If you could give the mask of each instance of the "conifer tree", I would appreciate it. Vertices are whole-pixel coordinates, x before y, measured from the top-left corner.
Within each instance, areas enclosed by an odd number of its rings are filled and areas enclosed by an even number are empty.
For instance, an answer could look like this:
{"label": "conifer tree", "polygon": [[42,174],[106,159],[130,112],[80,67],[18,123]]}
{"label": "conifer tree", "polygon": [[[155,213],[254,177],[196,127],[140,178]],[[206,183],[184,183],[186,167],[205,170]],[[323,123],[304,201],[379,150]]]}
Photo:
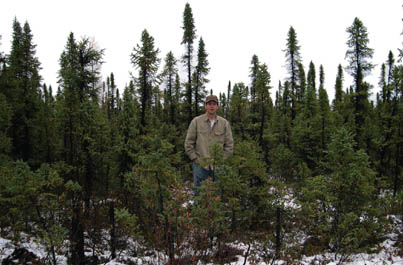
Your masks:
{"label": "conifer tree", "polygon": [[10,128],[11,124],[12,111],[11,108],[8,103],[6,98],[3,93],[0,92],[0,173],[2,167],[8,164],[7,162],[9,162],[11,153],[12,143],[11,139],[8,135],[8,129]]}
{"label": "conifer tree", "polygon": [[384,102],[390,102],[392,93],[391,88],[391,84],[393,77],[393,71],[395,64],[395,60],[392,51],[390,51],[388,56],[387,65],[387,72],[386,89],[381,91],[383,91],[382,97]]}
{"label": "conifer tree", "polygon": [[250,93],[250,101],[252,117],[252,121],[254,124],[257,120],[257,105],[258,105],[256,101],[257,101],[256,96],[257,98],[257,89],[256,87],[257,77],[259,70],[259,66],[260,64],[259,59],[257,55],[253,55],[252,57],[249,77],[251,78]]}
{"label": "conifer tree", "polygon": [[[174,87],[175,95],[173,99],[175,101],[173,102],[177,107],[177,115],[176,124],[178,125],[182,113],[183,113],[182,94],[182,89],[180,80],[179,73],[176,73],[175,79],[175,83]],[[188,125],[184,125],[182,122],[182,125],[186,126]]]}
{"label": "conifer tree", "polygon": [[57,155],[58,150],[60,150],[59,145],[60,140],[57,134],[56,127],[57,127],[55,98],[54,98],[51,85],[49,89],[45,83],[42,87],[42,94],[39,123],[41,128],[39,140],[40,142],[40,148],[36,151],[41,154],[42,160],[43,162],[50,163],[57,161],[58,158]]}
{"label": "conifer tree", "polygon": [[326,146],[330,140],[330,136],[333,129],[331,123],[331,119],[330,114],[331,116],[329,101],[326,89],[324,87],[324,70],[322,64],[320,67],[320,72],[319,99],[319,105],[320,115],[321,125],[320,129],[321,133],[321,152],[323,152],[326,148]]}
{"label": "conifer tree", "polygon": [[157,72],[160,60],[158,57],[159,49],[154,47],[154,38],[149,34],[147,30],[143,30],[141,38],[141,45],[137,44],[137,46],[133,49],[133,53],[131,55],[131,61],[134,67],[138,68],[139,70],[137,81],[138,87],[139,87],[140,99],[141,117],[140,115],[141,131],[140,129],[141,134],[145,133],[145,128],[147,124],[147,121],[150,117],[150,113],[152,104],[153,96],[153,92],[154,88],[157,83]]}
{"label": "conifer tree", "polygon": [[343,101],[343,84],[344,78],[343,69],[341,65],[339,64],[336,78],[335,87],[335,96],[333,102],[333,110],[335,111],[339,111],[342,103]]}
{"label": "conifer tree", "polygon": [[107,114],[108,119],[110,120],[116,111],[117,109],[117,102],[118,98],[116,96],[116,87],[115,82],[114,75],[112,72],[107,78],[106,86],[107,90],[106,96]]}
{"label": "conifer tree", "polygon": [[387,88],[386,79],[386,66],[384,62],[381,66],[380,80],[379,80],[378,84],[381,89],[380,96],[380,101],[379,103],[381,104],[386,101]]}
{"label": "conifer tree", "polygon": [[300,53],[300,47],[298,44],[297,35],[295,29],[291,26],[288,32],[285,53],[287,65],[287,69],[289,74],[288,80],[289,82],[289,86],[291,102],[291,117],[293,121],[296,116],[297,106],[298,103],[297,100],[297,95],[300,94],[298,84],[298,75],[299,65],[302,59]]}
{"label": "conifer tree", "polygon": [[40,82],[41,78],[39,74],[40,67],[40,63],[36,55],[36,46],[32,42],[33,36],[29,25],[26,21],[22,29],[16,18],[13,23],[13,39],[11,48],[11,52],[8,58],[8,67],[6,79],[7,81],[6,87],[4,92],[9,101],[13,111],[12,124],[10,130],[13,141],[13,155],[15,159],[22,159],[29,162],[33,165],[38,166],[39,161],[35,155],[35,151],[38,147],[39,128],[36,126],[38,119],[40,100]]}
{"label": "conifer tree", "polygon": [[[294,122],[295,123],[292,129],[293,150],[294,150],[311,171],[315,171],[319,163],[320,149],[318,144],[320,142],[320,132],[319,105],[317,95],[311,79],[304,96],[303,106],[300,113],[297,116]],[[312,68],[310,68],[311,76],[314,71],[313,64],[311,64]]]}
{"label": "conifer tree", "polygon": [[256,81],[256,96],[260,114],[259,121],[260,125],[258,141],[262,146],[263,142],[263,133],[265,128],[267,124],[267,120],[269,119],[269,112],[272,106],[270,95],[271,83],[271,77],[266,64],[259,65]]}
{"label": "conifer tree", "polygon": [[197,54],[197,64],[195,68],[193,83],[194,105],[194,112],[196,117],[201,113],[200,108],[205,97],[207,93],[205,86],[209,81],[206,77],[210,71],[208,59],[207,60],[208,55],[205,49],[205,45],[203,40],[204,39],[200,38],[199,43]]}
{"label": "conifer tree", "polygon": [[231,90],[232,86],[231,85],[231,81],[228,82],[227,93],[227,102],[226,107],[224,112],[224,116],[227,120],[229,111],[230,107],[229,104],[231,97]]}
{"label": "conifer tree", "polygon": [[248,97],[248,88],[242,83],[236,83],[233,88],[233,91],[231,99],[229,103],[230,105],[230,115],[231,126],[234,133],[233,133],[235,137],[240,136],[244,141],[247,136],[245,127],[250,120],[247,118],[249,114]]}
{"label": "conifer tree", "polygon": [[369,107],[368,97],[369,93],[369,85],[364,81],[364,77],[370,73],[375,66],[368,60],[372,58],[374,52],[373,49],[368,47],[369,39],[367,29],[359,18],[355,18],[353,24],[346,30],[349,35],[348,37],[347,44],[348,49],[346,53],[346,57],[348,60],[347,70],[354,79],[354,90],[355,88],[354,100],[355,120],[357,132],[357,141],[360,148],[364,144],[361,138],[364,128],[365,117]]}
{"label": "conifer tree", "polygon": [[[88,38],[84,38],[77,43],[72,32],[70,33],[66,46],[60,57],[59,83],[63,90],[63,105],[60,120],[61,136],[64,140],[62,151],[67,165],[71,167],[70,172],[63,178],[74,186],[78,186],[82,188],[82,193],[73,193],[73,197],[71,198],[73,215],[71,228],[72,252],[71,262],[74,264],[84,264],[84,231],[86,230],[84,219],[88,218],[90,210],[90,199],[93,193],[95,180],[101,177],[100,171],[103,167],[95,162],[100,161],[95,158],[101,147],[105,142],[101,132],[106,130],[101,127],[105,124],[100,119],[98,103],[96,95],[98,95],[98,88],[95,84],[98,82],[100,73],[97,69],[102,62],[103,50],[98,50],[95,46]],[[84,210],[81,206],[84,201]]]}
{"label": "conifer tree", "polygon": [[118,115],[118,125],[119,137],[121,142],[118,151],[118,162],[117,174],[119,181],[119,188],[122,189],[124,188],[124,177],[131,169],[134,163],[135,154],[138,150],[137,138],[140,132],[139,130],[140,120],[140,108],[139,103],[136,98],[136,94],[133,81],[131,81],[124,91],[122,100],[121,105],[121,110]]}
{"label": "conifer tree", "polygon": [[296,92],[296,101],[298,102],[297,109],[300,108],[301,103],[302,104],[307,84],[305,75],[305,71],[303,66],[302,63],[299,63],[298,66],[298,89]]}
{"label": "conifer tree", "polygon": [[170,124],[175,124],[176,118],[176,114],[178,106],[176,103],[175,99],[176,95],[175,86],[175,78],[178,73],[178,72],[176,64],[177,62],[172,52],[171,51],[166,55],[165,60],[165,64],[163,72],[164,83],[165,83],[167,93],[166,96],[165,104],[164,105],[167,110],[168,108],[169,116],[168,114],[169,120]]}
{"label": "conifer tree", "polygon": [[392,130],[392,135],[390,140],[391,148],[390,150],[391,156],[388,160],[391,164],[386,166],[388,169],[391,168],[394,170],[388,172],[388,174],[391,174],[393,190],[393,195],[396,196],[401,189],[402,175],[402,165],[401,161],[403,160],[403,116],[402,118],[403,108],[402,97],[403,93],[402,89],[403,79],[403,65],[398,65],[393,68],[391,87],[392,92],[391,105],[389,108],[389,115],[391,120],[390,125],[391,125],[390,129],[386,127],[385,130]]}
{"label": "conifer tree", "polygon": [[[10,158],[11,151],[12,145],[11,139],[9,136],[8,131],[11,125],[12,113],[12,109],[8,102],[5,94],[6,80],[6,75],[5,71],[7,66],[5,65],[6,61],[3,52],[0,51],[0,110],[0,165],[0,169]],[[0,36],[0,42],[1,40],[1,34]],[[1,46],[1,41],[0,44]]]}
{"label": "conifer tree", "polygon": [[[312,223],[316,231],[321,229],[321,233],[325,238],[323,241],[327,243],[340,261],[343,260],[351,254],[366,247],[371,241],[376,240],[377,235],[382,228],[382,218],[380,218],[378,207],[378,199],[374,196],[375,188],[375,172],[371,169],[368,155],[362,150],[355,151],[355,143],[351,134],[343,128],[338,130],[333,136],[328,148],[326,168],[327,173],[325,177],[321,175],[307,180],[307,185],[303,191],[303,204],[307,206],[303,208],[312,212],[312,217],[308,221]],[[304,203],[309,201],[309,205]]]}
{"label": "conifer tree", "polygon": [[194,20],[192,10],[189,3],[186,3],[185,8],[183,15],[183,28],[184,32],[181,44],[185,44],[185,53],[183,57],[183,61],[185,65],[187,73],[187,77],[185,97],[187,106],[186,111],[188,114],[188,124],[193,119],[192,104],[192,72],[193,64],[192,66],[193,54],[193,44],[196,37],[196,32]]}
{"label": "conifer tree", "polygon": [[311,61],[309,65],[309,68],[307,76],[307,86],[308,88],[312,88],[315,92],[316,90],[316,72],[314,63]]}

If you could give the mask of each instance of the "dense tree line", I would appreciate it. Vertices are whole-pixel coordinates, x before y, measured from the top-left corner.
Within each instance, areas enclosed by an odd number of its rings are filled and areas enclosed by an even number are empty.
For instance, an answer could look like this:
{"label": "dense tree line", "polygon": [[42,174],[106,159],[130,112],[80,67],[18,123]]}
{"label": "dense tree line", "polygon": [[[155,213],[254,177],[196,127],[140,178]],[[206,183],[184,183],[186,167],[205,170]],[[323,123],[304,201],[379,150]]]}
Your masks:
{"label": "dense tree line", "polygon": [[[222,264],[230,255],[229,243],[237,240],[253,247],[257,252],[243,254],[260,256],[267,261],[284,257],[296,259],[302,255],[328,250],[335,252],[341,261],[353,252],[375,246],[387,232],[387,216],[402,212],[403,148],[403,66],[391,51],[385,58],[378,84],[369,84],[364,80],[374,67],[371,61],[374,50],[367,45],[369,41],[366,27],[357,17],[348,29],[346,57],[348,64],[344,70],[340,64],[336,78],[334,100],[330,102],[324,83],[325,71],[322,65],[318,69],[311,61],[306,75],[295,28],[289,27],[284,51],[288,72],[274,94],[270,71],[257,55],[252,55],[250,69],[250,84],[228,82],[228,93],[220,93],[220,114],[230,121],[235,139],[235,153],[226,160],[218,148],[211,146],[214,163],[219,168],[213,181],[207,181],[192,205],[190,160],[184,155],[183,144],[189,120],[203,112],[203,99],[207,94],[209,66],[206,44],[201,36],[195,53],[196,29],[191,7],[187,3],[183,15],[183,39],[177,43],[184,46],[184,56],[178,59],[169,51],[162,62],[153,38],[145,29],[128,57],[137,72],[125,88],[116,87],[113,72],[105,80],[100,74],[104,52],[96,46],[93,40],[69,35],[59,58],[58,86],[55,91],[42,80],[32,32],[27,22],[22,26],[16,18],[13,24],[12,46],[9,54],[0,53],[0,227],[2,235],[9,235],[10,229],[17,242],[21,231],[37,236],[47,245],[51,264],[57,264],[56,253],[62,252],[68,238],[70,264],[89,264],[84,252],[91,248],[94,257],[99,249],[108,248],[113,259],[119,250],[135,247],[126,243],[129,237],[140,243],[130,252],[137,256],[146,255],[148,249],[162,251],[169,257],[169,264],[196,264],[197,260]],[[353,84],[344,84],[345,71],[353,77]],[[298,235],[303,230],[306,236],[306,242],[297,242]],[[291,196],[300,207],[293,207],[285,202]],[[370,90],[379,87],[374,101],[370,100]],[[186,68],[186,77],[180,78],[180,67]]]}

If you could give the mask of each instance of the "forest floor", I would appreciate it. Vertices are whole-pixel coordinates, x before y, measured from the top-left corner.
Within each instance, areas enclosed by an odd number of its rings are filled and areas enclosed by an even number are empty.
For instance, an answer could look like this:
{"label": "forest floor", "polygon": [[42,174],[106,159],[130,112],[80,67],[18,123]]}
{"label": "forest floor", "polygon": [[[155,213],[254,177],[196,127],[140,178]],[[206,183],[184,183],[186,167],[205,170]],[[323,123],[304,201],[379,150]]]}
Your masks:
{"label": "forest floor", "polygon": [[[224,264],[233,265],[283,265],[287,264],[310,265],[320,265],[324,264],[335,265],[339,264],[354,265],[403,265],[403,250],[399,241],[402,237],[403,229],[401,218],[394,218],[394,232],[385,236],[385,240],[375,249],[373,254],[363,253],[352,255],[342,260],[333,253],[325,253],[318,255],[308,257],[304,256],[301,260],[291,262],[280,259],[273,261],[267,262],[256,259],[252,260],[252,255],[245,261],[244,253],[246,253],[247,247],[243,244],[235,244],[231,246],[241,254],[234,257],[233,261]],[[53,264],[45,247],[37,238],[28,237],[23,234],[19,242],[15,243],[10,239],[0,237],[0,264]],[[149,252],[148,256],[138,257],[134,257],[127,251],[118,252],[118,257],[112,260],[110,258],[110,252],[106,250],[99,252],[99,249],[96,254],[99,260],[92,264],[118,265],[129,264],[150,264],[159,265],[167,264],[167,256],[162,253]],[[67,265],[67,247],[61,252],[66,254],[56,256],[57,264],[62,265]],[[87,257],[93,256],[94,252],[86,252]],[[205,263],[199,262],[200,265]],[[214,263],[206,263],[209,265]],[[135,245],[137,243],[131,242]],[[31,263],[26,262],[30,260]],[[13,263],[6,263],[11,261]]]}

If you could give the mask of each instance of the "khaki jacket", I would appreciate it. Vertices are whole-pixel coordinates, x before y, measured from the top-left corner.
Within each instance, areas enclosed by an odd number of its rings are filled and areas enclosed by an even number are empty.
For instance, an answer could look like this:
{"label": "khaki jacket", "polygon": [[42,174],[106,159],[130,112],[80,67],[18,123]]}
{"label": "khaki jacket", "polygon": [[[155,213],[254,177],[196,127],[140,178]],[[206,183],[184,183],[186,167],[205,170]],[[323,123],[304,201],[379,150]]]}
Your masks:
{"label": "khaki jacket", "polygon": [[213,128],[211,128],[210,121],[208,118],[207,114],[204,114],[194,118],[190,124],[188,129],[187,134],[185,141],[185,151],[186,153],[192,161],[196,159],[205,158],[209,158],[209,148],[211,144],[215,142],[223,146],[224,154],[227,156],[233,152],[233,140],[232,133],[229,122],[225,119],[217,115],[217,117]]}

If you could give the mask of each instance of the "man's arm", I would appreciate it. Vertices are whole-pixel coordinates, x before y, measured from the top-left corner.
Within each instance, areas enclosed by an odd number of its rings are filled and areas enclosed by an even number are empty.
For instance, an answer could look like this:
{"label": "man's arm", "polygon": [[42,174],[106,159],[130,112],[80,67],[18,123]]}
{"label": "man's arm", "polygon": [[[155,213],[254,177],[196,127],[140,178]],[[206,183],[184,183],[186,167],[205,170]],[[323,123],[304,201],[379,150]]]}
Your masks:
{"label": "man's arm", "polygon": [[198,158],[195,148],[196,144],[197,136],[197,130],[196,121],[197,120],[193,119],[188,128],[184,146],[185,150],[185,151],[188,156],[192,161],[196,161]]}

